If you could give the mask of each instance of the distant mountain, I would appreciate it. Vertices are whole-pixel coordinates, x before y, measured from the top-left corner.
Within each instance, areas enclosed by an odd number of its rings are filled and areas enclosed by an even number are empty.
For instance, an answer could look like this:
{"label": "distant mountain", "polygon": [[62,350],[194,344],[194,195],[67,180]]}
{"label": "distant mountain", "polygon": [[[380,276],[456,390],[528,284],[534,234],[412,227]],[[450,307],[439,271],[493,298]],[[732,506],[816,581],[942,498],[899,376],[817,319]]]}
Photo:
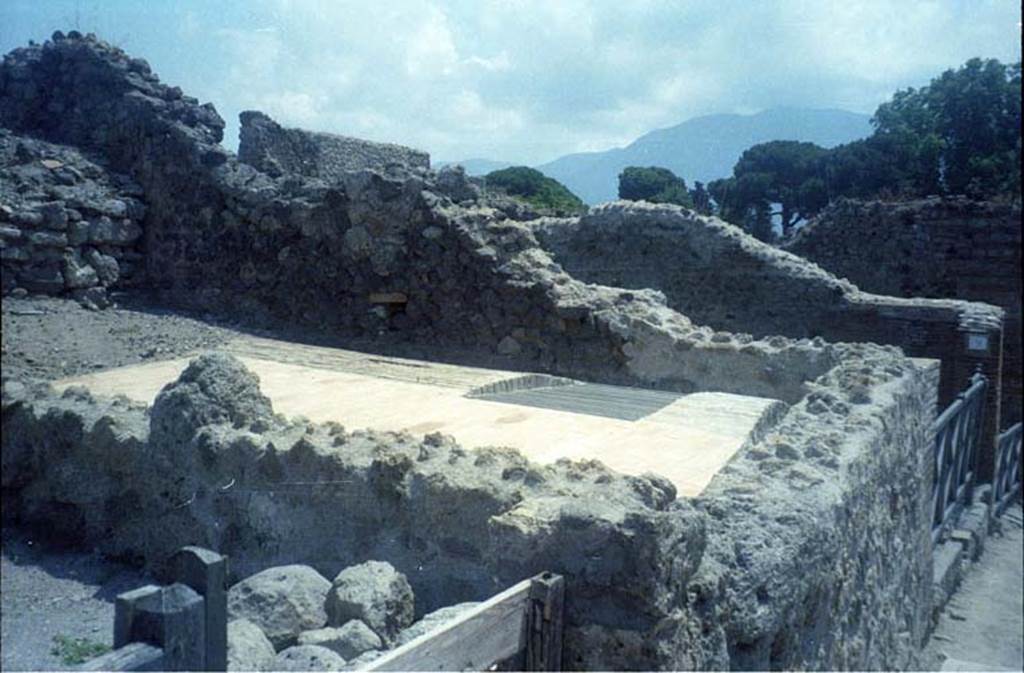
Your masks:
{"label": "distant mountain", "polygon": [[733,167],[744,150],[756,144],[773,140],[795,140],[815,143],[824,147],[831,147],[866,137],[872,133],[869,116],[836,109],[774,108],[753,115],[719,114],[694,118],[672,127],[653,131],[642,136],[624,148],[568,155],[535,167],[547,175],[556,179],[589,204],[617,199],[617,175],[627,166],[658,166],[670,169],[692,186],[696,180],[706,182],[731,175]]}
{"label": "distant mountain", "polygon": [[514,165],[512,163],[481,158],[474,158],[457,161],[444,161],[436,162],[434,168],[438,169],[448,165],[462,165],[468,175],[475,176],[482,176],[494,171],[510,167]]}

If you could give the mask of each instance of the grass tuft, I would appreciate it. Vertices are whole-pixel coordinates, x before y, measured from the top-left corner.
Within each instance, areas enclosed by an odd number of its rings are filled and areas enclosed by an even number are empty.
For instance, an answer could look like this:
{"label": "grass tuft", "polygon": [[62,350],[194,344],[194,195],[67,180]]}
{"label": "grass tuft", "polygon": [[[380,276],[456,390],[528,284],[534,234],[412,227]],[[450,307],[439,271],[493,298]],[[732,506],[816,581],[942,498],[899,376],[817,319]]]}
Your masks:
{"label": "grass tuft", "polygon": [[53,639],[54,644],[51,650],[51,654],[58,656],[64,665],[80,665],[111,650],[109,645],[89,640],[88,638],[72,638],[59,633]]}

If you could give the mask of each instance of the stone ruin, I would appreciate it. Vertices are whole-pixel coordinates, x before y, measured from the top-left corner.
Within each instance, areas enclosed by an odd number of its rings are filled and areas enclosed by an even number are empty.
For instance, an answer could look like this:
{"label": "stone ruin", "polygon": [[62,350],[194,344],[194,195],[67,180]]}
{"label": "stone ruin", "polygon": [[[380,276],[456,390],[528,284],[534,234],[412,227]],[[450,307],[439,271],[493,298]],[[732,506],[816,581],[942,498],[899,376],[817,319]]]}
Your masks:
{"label": "stone ruin", "polygon": [[867,291],[902,297],[925,296],[963,299],[997,305],[1005,311],[1002,357],[1002,396],[999,404],[1002,428],[1021,420],[1022,401],[1022,299],[1024,292],[1021,275],[1022,233],[1020,204],[973,201],[962,197],[934,198],[895,203],[842,201],[833,204],[788,243],[787,249],[853,282]]}
{"label": "stone ruin", "polygon": [[373,170],[385,171],[390,167],[402,169],[430,169],[429,154],[409,148],[391,144],[373,142],[326,133],[317,133],[296,129],[283,128],[268,116],[258,111],[247,111],[240,114],[241,127],[238,159],[273,177],[291,174],[334,181],[350,171]]}
{"label": "stone ruin", "polygon": [[[101,166],[102,174],[67,177],[76,190],[88,177],[143,233],[121,247],[91,237],[104,213],[58,189],[2,207],[4,292],[39,291],[25,280],[58,269],[66,289],[80,259],[102,278],[89,250],[126,262],[133,272],[109,283],[145,283],[169,304],[240,316],[254,325],[298,324],[315,331],[458,348],[515,370],[685,393],[717,391],[772,398],[783,403],[772,424],[746,442],[697,497],[681,497],[663,477],[621,475],[594,461],[531,462],[512,449],[463,447],[447,436],[356,430],[277,415],[255,376],[229,355],[200,356],[149,405],[23,381],[3,381],[3,496],[6,511],[23,523],[43,524],[116,556],[156,564],[185,543],[227,553],[238,579],[271,567],[302,563],[328,577],[370,559],[388,562],[409,579],[419,616],[460,601],[475,601],[540,571],[566,576],[565,668],[648,669],[910,668],[930,626],[932,584],[930,427],[939,400],[940,363],[907,357],[906,351],[916,328],[999,334],[1003,311],[989,305],[872,296],[793,255],[772,250],[725,223],[668,206],[610,203],[579,219],[520,221],[491,202],[459,172],[381,164],[381,154],[346,155],[368,166],[317,161],[348,145],[324,141],[315,152],[303,143],[312,135],[281,129],[264,117],[250,114],[241,158],[220,147],[224,124],[213,108],[159,82],[147,64],[91,36],[57,34],[43,45],[13,50],[0,65],[0,125],[15,154],[2,177],[38,171],[42,161]],[[36,243],[40,232],[69,237],[67,246]],[[91,236],[76,247],[70,236],[85,221]],[[601,259],[614,242],[617,259]]]}

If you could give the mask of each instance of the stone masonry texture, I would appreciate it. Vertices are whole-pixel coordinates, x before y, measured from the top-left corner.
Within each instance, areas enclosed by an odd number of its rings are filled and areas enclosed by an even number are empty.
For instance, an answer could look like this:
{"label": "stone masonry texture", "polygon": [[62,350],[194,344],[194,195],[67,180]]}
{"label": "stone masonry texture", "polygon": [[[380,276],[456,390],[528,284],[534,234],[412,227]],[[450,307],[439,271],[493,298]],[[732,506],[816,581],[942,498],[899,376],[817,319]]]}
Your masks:
{"label": "stone masonry texture", "polygon": [[282,127],[265,114],[257,111],[247,111],[240,114],[241,126],[238,159],[276,177],[290,173],[333,181],[347,172],[369,169],[385,170],[390,166],[430,169],[429,154],[402,146],[368,141],[326,133],[320,133]]}
{"label": "stone masonry texture", "polygon": [[[451,344],[507,354],[509,368],[559,376],[680,391],[722,391],[773,397],[789,405],[776,424],[749,441],[697,499],[678,499],[669,482],[655,475],[629,478],[587,461],[536,466],[509,448],[462,448],[452,438],[360,431],[276,416],[253,375],[226,355],[201,356],[149,408],[71,388],[59,396],[44,384],[3,380],[3,501],[18,521],[52,527],[70,540],[157,565],[182,544],[201,544],[229,555],[239,577],[273,566],[307,563],[327,577],[366,559],[386,561],[409,578],[420,614],[459,601],[479,600],[540,571],[567,576],[564,667],[573,669],[910,668],[931,612],[930,435],[939,384],[938,364],[911,361],[899,348],[807,330],[787,335],[781,326],[820,318],[952,330],[968,324],[997,335],[1002,313],[994,307],[869,296],[795,256],[767,251],[734,227],[669,206],[612,204],[583,219],[523,223],[481,199],[457,175],[406,165],[314,176],[299,170],[260,170],[220,147],[224,124],[214,109],[159,81],[145,62],[95,38],[71,33],[6,55],[0,68],[0,123],[13,137],[73,148],[139,189],[144,280],[170,303],[241,317],[255,324],[294,323],[328,334],[399,335],[418,343]],[[760,265],[766,288],[792,293],[794,306],[774,316],[757,293],[743,299],[756,277],[740,275],[731,290],[720,275],[703,303],[681,306],[673,286],[591,278],[553,245],[558,226],[655,230],[664,225],[689,233],[719,253],[718,265]],[[713,311],[728,289],[748,305],[748,320]]]}
{"label": "stone masonry texture", "polygon": [[1019,205],[979,202],[961,198],[933,198],[900,203],[843,201],[834,204],[802,230],[786,248],[871,292],[904,297],[956,298],[996,305],[1005,310],[1001,423],[1004,428],[1022,419],[1022,348],[1021,211]]}
{"label": "stone masonry texture", "polygon": [[[899,298],[868,293],[798,256],[753,239],[724,222],[670,206],[619,202],[599,206],[580,219],[543,218],[530,223],[540,242],[566,271],[581,280],[631,288],[654,288],[664,293],[669,306],[697,322],[723,331],[751,333],[755,336],[783,335],[795,338],[817,337],[832,342],[871,342],[897,345],[910,356],[940,359],[942,365],[939,398],[940,409],[949,404],[968,384],[971,376],[979,366],[991,381],[986,419],[986,446],[993,443],[999,417],[1004,351],[1000,349],[1004,309],[988,304],[949,299]],[[968,333],[982,334],[987,345],[980,350],[969,349]],[[991,452],[983,456],[982,475],[991,475]]]}

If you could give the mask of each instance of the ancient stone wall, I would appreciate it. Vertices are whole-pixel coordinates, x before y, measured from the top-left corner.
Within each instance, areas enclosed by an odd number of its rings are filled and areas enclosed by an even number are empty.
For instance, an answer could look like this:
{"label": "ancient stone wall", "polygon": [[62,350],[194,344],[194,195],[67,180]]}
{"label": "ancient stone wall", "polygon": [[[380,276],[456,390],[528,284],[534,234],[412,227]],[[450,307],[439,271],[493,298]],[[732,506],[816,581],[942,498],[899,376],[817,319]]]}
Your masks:
{"label": "ancient stone wall", "polygon": [[[570,588],[566,608],[566,661],[600,662],[601,668],[656,668],[668,662],[659,629],[695,630],[694,617],[679,609],[684,596],[678,592],[697,567],[704,545],[704,517],[687,503],[675,502],[674,488],[664,479],[624,477],[594,463],[531,464],[513,450],[495,448],[467,451],[447,437],[348,431],[336,424],[317,425],[275,417],[254,376],[229,357],[210,356],[197,361],[162,391],[151,411],[121,400],[92,399],[84,389],[70,389],[61,396],[8,381],[3,389],[3,500],[23,522],[58,527],[64,538],[98,546],[108,553],[158,563],[183,544],[199,544],[231,556],[231,571],[240,578],[276,564],[307,563],[329,578],[346,566],[369,559],[387,560],[406,575],[415,592],[419,614],[459,601],[483,599],[542,569],[567,573]],[[644,650],[615,651],[615,641],[650,642]],[[679,662],[700,667],[700,653],[692,652]]]}
{"label": "ancient stone wall", "polygon": [[331,181],[339,179],[345,172],[371,169],[384,171],[393,166],[430,169],[430,159],[427,153],[398,145],[374,142],[332,134],[282,127],[267,115],[257,111],[247,111],[240,114],[241,126],[238,159],[274,177],[294,174]]}
{"label": "ancient stone wall", "polygon": [[898,375],[881,384],[877,371],[851,360],[814,382],[822,387],[794,408],[763,442],[733,459],[696,501],[709,516],[707,552],[692,586],[695,609],[707,609],[714,624],[725,631],[731,670],[914,670],[915,649],[922,645],[929,629],[932,584],[931,525],[933,459],[930,411],[934,408],[938,368],[934,360],[918,369],[900,364]]}
{"label": "ancient stone wall", "polygon": [[144,269],[140,246],[145,209],[139,198],[142,189],[126,177],[111,173],[73,148],[17,136],[0,128],[0,273],[3,295],[31,292],[36,294],[70,295],[88,304],[102,305],[107,301],[106,289],[132,285],[141,281]]}
{"label": "ancient stone wall", "polygon": [[[802,258],[756,240],[727,223],[672,206],[619,202],[597,207],[580,219],[542,219],[532,223],[539,241],[570,274],[583,280],[631,288],[653,288],[665,293],[668,305],[700,324],[734,332],[746,332],[758,337],[775,334],[793,337],[819,337],[831,342],[870,342],[897,345],[910,356],[940,359],[943,367],[938,404],[947,406],[966,386],[978,366],[991,380],[987,436],[994,439],[999,409],[999,392],[1003,370],[1001,349],[1003,311],[995,306],[952,300],[894,298],[867,293]],[[981,337],[981,345],[970,339],[971,333]]]}
{"label": "ancient stone wall", "polygon": [[1019,205],[978,202],[960,198],[934,198],[905,202],[861,202],[844,200],[832,205],[799,233],[786,249],[815,262],[836,275],[848,278],[866,291],[904,297],[953,298],[994,304],[1005,310],[1001,423],[1005,427],[1021,419],[1022,397],[1022,348],[1021,213]]}
{"label": "ancient stone wall", "polygon": [[306,562],[330,578],[342,567],[369,559],[387,560],[410,578],[421,614],[454,601],[476,600],[545,569],[566,575],[566,669],[909,668],[926,629],[931,586],[929,410],[934,404],[936,370],[880,351],[866,358],[851,358],[814,382],[814,393],[792,408],[768,435],[743,449],[698,499],[677,501],[673,487],[662,478],[620,476],[595,463],[531,464],[513,449],[464,449],[445,436],[346,431],[343,427],[275,416],[255,377],[229,356],[204,356],[161,392],[151,410],[123,399],[97,399],[79,387],[57,395],[49,388],[5,380],[3,392],[3,480],[5,515],[120,556],[158,564],[182,544],[200,544],[230,555],[233,572],[242,577],[274,565]]}
{"label": "ancient stone wall", "polygon": [[586,285],[566,274],[539,246],[528,227],[485,205],[457,204],[447,195],[456,191],[432,174],[347,173],[333,184],[299,177],[272,178],[239,161],[218,145],[224,125],[214,110],[158,82],[146,65],[95,39],[59,39],[6,55],[0,74],[0,122],[18,131],[93,148],[142,185],[146,201],[145,235],[147,282],[176,302],[234,314],[259,325],[274,321],[302,325],[327,333],[375,334],[393,330],[424,342],[457,344],[505,355],[510,365],[591,380],[650,385],[684,391],[715,390],[767,396],[793,402],[804,395],[803,382],[828,370],[837,355],[834,346],[775,337],[762,341],[699,327],[666,306],[658,293]]}
{"label": "ancient stone wall", "polygon": [[[758,328],[736,333],[696,325],[665,303],[668,292],[596,285],[574,278],[539,245],[534,230],[422,171],[357,172],[329,182],[292,175],[275,178],[239,161],[219,145],[223,124],[213,109],[159,83],[148,66],[95,39],[62,36],[41,46],[11,52],[0,68],[0,124],[22,133],[93,149],[144,189],[147,281],[176,302],[237,314],[257,323],[284,321],[330,333],[397,333],[422,343],[463,345],[502,355],[510,367],[578,378],[688,391],[715,390],[773,397],[794,405],[775,428],[743,448],[698,501],[678,501],[663,479],[620,477],[595,464],[531,465],[514,452],[491,449],[467,451],[445,438],[347,431],[274,417],[251,376],[218,357],[194,365],[147,410],[120,400],[93,400],[80,390],[62,395],[6,381],[3,408],[4,503],[13,502],[22,521],[58,526],[114,553],[156,561],[185,542],[205,545],[231,555],[243,573],[291,561],[323,566],[323,573],[370,557],[391,562],[407,574],[427,608],[481,596],[548,569],[568,576],[566,668],[899,667],[909,662],[921,636],[931,580],[930,518],[920,510],[932,477],[921,457],[935,405],[933,371],[919,369],[894,347],[772,336]],[[733,227],[706,222],[717,238],[746,250],[754,243]],[[626,224],[650,220],[649,206],[618,206]],[[681,210],[665,206],[658,217],[681,218]],[[808,308],[820,282],[807,284]],[[797,279],[813,266],[793,267]]]}

